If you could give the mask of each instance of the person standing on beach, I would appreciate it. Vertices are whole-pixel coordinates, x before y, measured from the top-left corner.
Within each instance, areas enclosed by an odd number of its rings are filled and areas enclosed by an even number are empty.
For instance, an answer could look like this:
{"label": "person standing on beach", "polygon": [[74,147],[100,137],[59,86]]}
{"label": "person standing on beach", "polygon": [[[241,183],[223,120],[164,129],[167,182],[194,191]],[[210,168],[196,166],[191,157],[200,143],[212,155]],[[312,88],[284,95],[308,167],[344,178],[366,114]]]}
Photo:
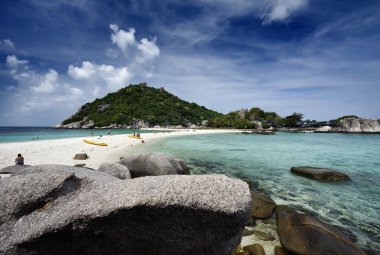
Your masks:
{"label": "person standing on beach", "polygon": [[24,159],[21,154],[18,154],[18,155],[15,160],[15,164],[18,165],[24,165]]}

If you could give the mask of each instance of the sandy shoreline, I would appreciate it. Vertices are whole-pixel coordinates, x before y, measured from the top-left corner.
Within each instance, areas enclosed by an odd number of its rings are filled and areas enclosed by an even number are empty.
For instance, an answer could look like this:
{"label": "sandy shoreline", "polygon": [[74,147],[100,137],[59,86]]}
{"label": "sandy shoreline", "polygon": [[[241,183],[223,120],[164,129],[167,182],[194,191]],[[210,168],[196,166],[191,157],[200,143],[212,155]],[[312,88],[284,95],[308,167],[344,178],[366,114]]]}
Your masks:
{"label": "sandy shoreline", "polygon": [[[84,164],[88,167],[96,169],[103,163],[113,163],[119,161],[120,157],[132,151],[132,148],[138,145],[147,146],[156,139],[176,136],[209,134],[238,132],[242,132],[237,130],[214,130],[181,130],[169,133],[143,133],[142,137],[145,143],[143,145],[140,140],[129,138],[127,134],[119,135],[104,136],[100,139],[97,137],[84,137],[68,138],[52,140],[45,140],[25,142],[7,143],[0,144],[0,168],[12,165],[14,165],[14,160],[19,152],[25,157],[25,164],[29,165],[50,164],[72,165],[79,164]],[[81,140],[86,139],[108,143],[108,146],[98,146],[85,143]],[[87,153],[90,159],[84,160],[74,160],[73,158],[76,153]]]}

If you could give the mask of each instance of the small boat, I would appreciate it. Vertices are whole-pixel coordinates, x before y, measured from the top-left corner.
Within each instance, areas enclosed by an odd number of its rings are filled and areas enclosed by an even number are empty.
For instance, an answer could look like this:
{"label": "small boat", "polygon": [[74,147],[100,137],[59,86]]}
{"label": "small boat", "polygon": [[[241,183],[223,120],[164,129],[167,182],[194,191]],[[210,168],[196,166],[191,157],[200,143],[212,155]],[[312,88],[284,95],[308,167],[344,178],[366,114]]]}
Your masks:
{"label": "small boat", "polygon": [[139,136],[132,135],[128,135],[129,138],[140,139],[142,138]]}
{"label": "small boat", "polygon": [[87,143],[100,146],[108,146],[106,143],[98,142],[90,140],[84,140],[86,139],[82,140],[86,143]]}

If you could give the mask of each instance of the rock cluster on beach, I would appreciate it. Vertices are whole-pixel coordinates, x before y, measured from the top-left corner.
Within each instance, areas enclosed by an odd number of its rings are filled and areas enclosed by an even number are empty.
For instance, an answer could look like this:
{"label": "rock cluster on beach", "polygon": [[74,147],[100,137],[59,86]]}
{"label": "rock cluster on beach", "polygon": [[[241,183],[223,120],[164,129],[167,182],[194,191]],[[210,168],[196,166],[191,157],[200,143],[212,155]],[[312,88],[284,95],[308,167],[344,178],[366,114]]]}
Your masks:
{"label": "rock cluster on beach", "polygon": [[316,255],[324,255],[328,254],[341,255],[366,255],[364,252],[341,232],[335,228],[307,214],[297,212],[296,210],[288,206],[282,205],[278,205],[267,195],[256,191],[257,186],[252,192],[252,201],[253,205],[250,220],[244,231],[242,242],[236,249],[234,255],[263,255],[267,254],[282,255],[307,255],[311,254]]}
{"label": "rock cluster on beach", "polygon": [[[168,254],[220,254],[230,255],[241,239],[244,227],[251,212],[251,198],[247,183],[221,175],[173,175],[151,176],[121,180],[119,175],[126,174],[127,167],[116,163],[116,165],[102,165],[104,172],[81,168],[57,165],[44,165],[25,167],[10,177],[0,180],[0,193],[3,197],[0,201],[0,253],[13,254]],[[183,164],[173,159],[179,166]],[[119,176],[117,178],[107,173]]]}
{"label": "rock cluster on beach", "polygon": [[330,133],[328,132],[347,133],[380,133],[380,127],[379,120],[373,119],[351,118],[344,118],[339,120],[338,125],[335,127],[325,126],[317,129],[316,132],[325,133],[325,132]]}

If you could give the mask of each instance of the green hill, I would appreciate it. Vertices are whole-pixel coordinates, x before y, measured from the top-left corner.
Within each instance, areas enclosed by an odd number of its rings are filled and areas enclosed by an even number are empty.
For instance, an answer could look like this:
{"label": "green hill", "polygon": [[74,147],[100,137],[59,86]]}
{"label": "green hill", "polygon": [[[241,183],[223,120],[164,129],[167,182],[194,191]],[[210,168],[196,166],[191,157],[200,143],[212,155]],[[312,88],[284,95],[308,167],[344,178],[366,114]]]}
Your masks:
{"label": "green hill", "polygon": [[78,112],[62,122],[63,125],[75,122],[81,121],[86,117],[94,122],[95,126],[108,126],[112,124],[128,125],[136,119],[145,121],[150,126],[159,125],[163,126],[172,125],[179,125],[186,126],[190,123],[200,125],[205,120],[210,120],[216,117],[224,115],[208,109],[195,103],[190,103],[180,99],[176,96],[166,91],[162,88],[158,89],[146,86],[146,83],[135,85],[131,85],[121,89],[114,93],[110,93],[101,99],[97,99],[91,103],[87,103],[80,108]]}

